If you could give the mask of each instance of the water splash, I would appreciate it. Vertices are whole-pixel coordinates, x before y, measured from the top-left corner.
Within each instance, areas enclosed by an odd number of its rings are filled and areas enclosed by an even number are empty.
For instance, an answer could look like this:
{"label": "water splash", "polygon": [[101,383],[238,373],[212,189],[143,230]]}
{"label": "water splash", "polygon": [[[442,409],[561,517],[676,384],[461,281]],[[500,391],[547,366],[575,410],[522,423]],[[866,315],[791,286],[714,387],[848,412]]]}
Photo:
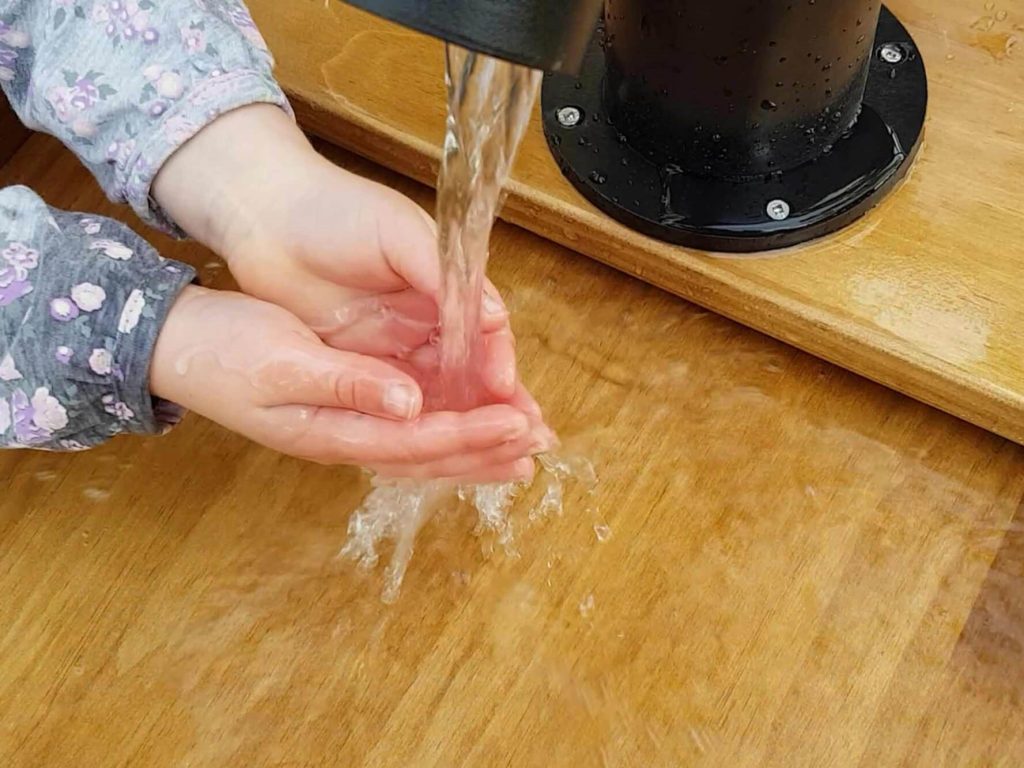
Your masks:
{"label": "water splash", "polygon": [[[503,187],[530,116],[540,82],[541,73],[451,45],[446,46],[446,80],[448,103],[444,149],[438,184],[438,239],[442,278],[439,345],[440,373],[436,387],[425,392],[426,409],[464,411],[487,403],[487,395],[478,375],[483,348],[479,325],[490,234],[503,198]],[[370,570],[378,564],[382,545],[393,542],[394,548],[384,576],[383,601],[396,601],[421,528],[438,510],[459,500],[475,508],[478,519],[475,532],[496,542],[508,556],[517,556],[509,512],[523,484],[505,483],[466,486],[443,480],[423,482],[373,479],[371,491],[350,519],[347,542],[341,553]],[[566,479],[579,476],[590,491],[597,480],[589,463],[577,458],[548,455],[540,457],[546,485],[541,506],[545,514],[561,513]]]}

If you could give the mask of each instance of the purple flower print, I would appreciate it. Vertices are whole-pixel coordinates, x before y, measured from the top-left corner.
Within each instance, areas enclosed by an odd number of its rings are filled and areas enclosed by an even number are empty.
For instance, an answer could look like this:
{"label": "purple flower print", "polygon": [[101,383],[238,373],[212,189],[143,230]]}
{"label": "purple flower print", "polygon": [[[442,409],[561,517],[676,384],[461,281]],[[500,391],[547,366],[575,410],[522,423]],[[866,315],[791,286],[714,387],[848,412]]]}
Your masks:
{"label": "purple flower print", "polygon": [[17,59],[17,52],[11,48],[0,47],[0,82],[8,82],[13,81],[15,74],[15,66]]}
{"label": "purple flower print", "polygon": [[[126,139],[122,141],[113,141],[107,146],[106,156],[109,161],[114,161],[119,169],[124,169],[128,164],[135,151],[136,143],[134,139]],[[95,232],[88,232],[88,234],[95,234],[99,232],[98,224]]]}
{"label": "purple flower print", "polygon": [[50,314],[52,318],[61,322],[67,322],[79,316],[79,308],[70,298],[62,297],[56,297],[49,302]]}
{"label": "purple flower print", "polygon": [[0,380],[5,381],[11,381],[20,380],[23,378],[22,374],[18,371],[11,355],[7,353],[0,361]]}
{"label": "purple flower print", "polygon": [[71,106],[80,111],[92,107],[101,97],[100,91],[95,80],[98,75],[90,72],[86,76],[80,77],[70,84],[69,89],[69,96]]}
{"label": "purple flower print", "polygon": [[98,2],[93,6],[92,18],[95,23],[104,25],[104,30],[108,37],[128,41],[141,40],[146,43],[155,43],[159,38],[158,31],[150,26],[148,11],[141,8],[138,0],[108,0],[104,2]]}
{"label": "purple flower print", "polygon": [[55,397],[51,396],[47,388],[38,388],[31,399],[20,389],[14,391],[10,399],[11,418],[17,440],[24,445],[32,445],[47,441],[53,433],[67,426],[68,420],[67,411]]}
{"label": "purple flower print", "polygon": [[5,22],[0,19],[0,45],[15,49],[23,49],[29,47],[30,39],[28,33]]}
{"label": "purple flower print", "polygon": [[25,278],[19,278],[16,268],[8,265],[0,268],[0,307],[4,307],[9,305],[18,299],[26,295],[32,291],[32,285]]}
{"label": "purple flower print", "polygon": [[97,102],[117,93],[116,89],[104,83],[98,82],[102,75],[96,72],[89,72],[83,76],[69,70],[64,70],[65,85],[51,87],[46,92],[45,99],[60,122],[71,127],[73,133],[80,138],[92,138],[97,132],[96,126],[87,114]]}
{"label": "purple flower print", "polygon": [[64,345],[58,346],[55,352],[55,357],[57,361],[65,365],[69,364],[74,353],[73,349]]}
{"label": "purple flower print", "polygon": [[29,271],[34,269],[38,266],[39,254],[36,250],[27,247],[23,242],[11,242],[0,254],[9,265],[14,268],[17,278],[23,280],[27,278]]}
{"label": "purple flower print", "polygon": [[[98,234],[101,230],[101,222],[97,219],[86,217],[80,220],[79,223],[85,233],[89,235],[93,235]],[[108,151],[108,157],[109,155],[109,149]]]}
{"label": "purple flower print", "polygon": [[190,24],[188,27],[182,27],[180,30],[181,38],[185,48],[189,53],[194,54],[203,51],[207,46],[204,28],[202,22]]}
{"label": "purple flower print", "polygon": [[101,399],[104,405],[104,409],[108,414],[116,416],[120,421],[127,421],[133,419],[135,415],[131,408],[127,404],[122,401],[117,401],[113,395],[104,395]]}

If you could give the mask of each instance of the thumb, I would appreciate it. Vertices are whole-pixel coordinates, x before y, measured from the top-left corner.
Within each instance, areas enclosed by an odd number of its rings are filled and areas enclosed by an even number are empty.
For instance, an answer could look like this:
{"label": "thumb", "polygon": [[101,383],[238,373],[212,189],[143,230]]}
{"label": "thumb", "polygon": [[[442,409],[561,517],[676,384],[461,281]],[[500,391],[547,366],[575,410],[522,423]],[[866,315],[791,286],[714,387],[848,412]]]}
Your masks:
{"label": "thumb", "polygon": [[414,378],[396,367],[375,358],[333,349],[314,339],[293,347],[287,357],[263,367],[258,374],[261,387],[270,397],[273,405],[310,405],[343,409],[398,420],[412,420],[421,413],[423,398],[422,391]]}
{"label": "thumb", "polygon": [[439,294],[441,279],[437,246],[437,228],[433,218],[414,201],[394,190],[377,185],[377,194],[372,203],[376,219],[381,253],[389,268],[412,288],[436,300]]}

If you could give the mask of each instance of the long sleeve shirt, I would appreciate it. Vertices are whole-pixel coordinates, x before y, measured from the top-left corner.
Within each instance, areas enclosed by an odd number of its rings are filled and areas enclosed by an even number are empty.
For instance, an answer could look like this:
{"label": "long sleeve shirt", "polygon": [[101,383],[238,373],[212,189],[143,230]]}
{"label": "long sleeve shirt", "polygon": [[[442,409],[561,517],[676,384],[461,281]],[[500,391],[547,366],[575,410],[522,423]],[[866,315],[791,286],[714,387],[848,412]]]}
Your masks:
{"label": "long sleeve shirt", "polygon": [[[143,220],[163,230],[181,234],[152,198],[151,185],[162,165],[176,149],[222,113],[260,101],[290,109],[272,74],[273,60],[244,5],[237,0],[0,0],[0,86],[25,125],[56,136],[83,161],[112,200],[129,204]],[[162,323],[181,290],[196,277],[190,266],[166,260],[127,226],[101,217],[55,210],[25,186],[0,189],[0,446],[72,451],[94,446],[119,433],[160,433],[181,416],[176,406],[152,399],[148,390],[149,364]]]}

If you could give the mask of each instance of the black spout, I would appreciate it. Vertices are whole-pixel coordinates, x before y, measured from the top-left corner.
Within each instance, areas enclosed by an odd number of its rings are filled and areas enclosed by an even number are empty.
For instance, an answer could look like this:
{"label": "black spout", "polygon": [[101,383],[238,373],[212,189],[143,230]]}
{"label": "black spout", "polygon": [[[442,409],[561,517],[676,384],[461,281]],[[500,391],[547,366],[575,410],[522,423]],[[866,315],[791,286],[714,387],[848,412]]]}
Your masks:
{"label": "black spout", "polygon": [[532,68],[552,72],[576,72],[589,43],[603,0],[346,0],[352,5],[407,27],[464,47]]}

